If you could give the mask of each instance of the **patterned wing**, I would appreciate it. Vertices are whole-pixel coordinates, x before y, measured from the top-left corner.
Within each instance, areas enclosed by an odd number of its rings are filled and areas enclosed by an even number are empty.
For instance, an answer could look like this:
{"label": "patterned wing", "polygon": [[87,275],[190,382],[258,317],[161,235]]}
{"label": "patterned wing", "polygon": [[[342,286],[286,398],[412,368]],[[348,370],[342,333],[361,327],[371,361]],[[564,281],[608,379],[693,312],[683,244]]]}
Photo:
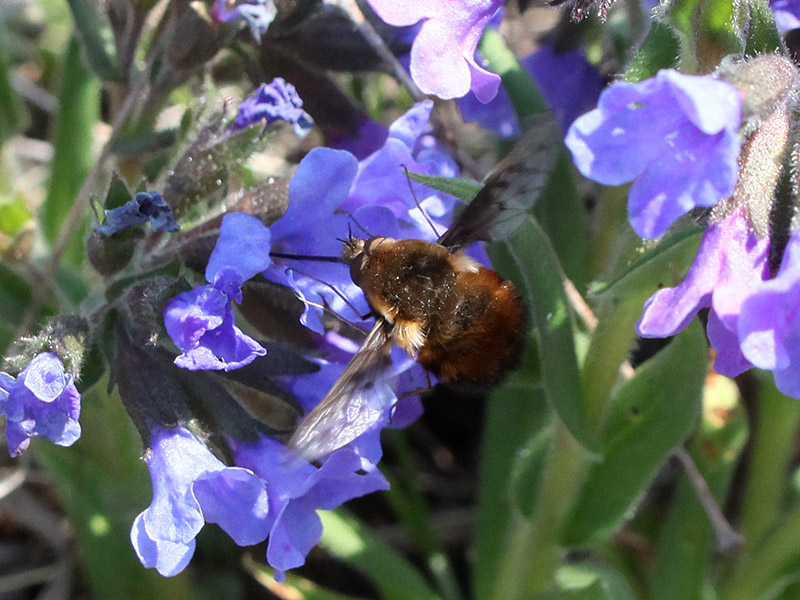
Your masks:
{"label": "patterned wing", "polygon": [[393,345],[389,327],[385,320],[378,319],[361,346],[328,392],[319,403],[302,421],[288,443],[289,447],[310,462],[317,460],[352,441],[366,431],[378,421],[387,407],[394,403],[396,398],[391,388],[384,383],[381,374],[386,372],[389,364],[389,354]]}
{"label": "patterned wing", "polygon": [[461,210],[451,227],[439,238],[438,243],[454,250],[464,248],[476,241],[493,241],[505,239],[520,225],[533,206],[545,184],[560,152],[561,139],[550,114],[545,114],[536,118],[511,151],[486,179],[484,185],[472,201]]}

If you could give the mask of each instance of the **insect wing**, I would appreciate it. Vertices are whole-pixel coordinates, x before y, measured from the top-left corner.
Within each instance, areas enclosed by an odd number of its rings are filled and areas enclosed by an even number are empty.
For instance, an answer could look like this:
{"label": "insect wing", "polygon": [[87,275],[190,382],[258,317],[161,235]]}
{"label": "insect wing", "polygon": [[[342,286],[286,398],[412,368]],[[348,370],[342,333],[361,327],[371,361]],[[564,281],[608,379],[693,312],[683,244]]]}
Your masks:
{"label": "insect wing", "polygon": [[487,178],[484,185],[472,201],[461,210],[451,227],[439,238],[438,243],[452,249],[462,249],[476,241],[494,241],[505,239],[520,225],[532,208],[553,169],[560,150],[560,136],[550,114],[538,116],[511,151]]}
{"label": "insect wing", "polygon": [[389,356],[393,343],[386,321],[380,318],[372,328],[361,346],[328,392],[314,409],[304,418],[288,443],[289,447],[310,462],[320,459],[350,442],[372,427],[381,417],[387,407],[395,403],[396,397],[390,386],[386,385],[383,377],[389,365]]}

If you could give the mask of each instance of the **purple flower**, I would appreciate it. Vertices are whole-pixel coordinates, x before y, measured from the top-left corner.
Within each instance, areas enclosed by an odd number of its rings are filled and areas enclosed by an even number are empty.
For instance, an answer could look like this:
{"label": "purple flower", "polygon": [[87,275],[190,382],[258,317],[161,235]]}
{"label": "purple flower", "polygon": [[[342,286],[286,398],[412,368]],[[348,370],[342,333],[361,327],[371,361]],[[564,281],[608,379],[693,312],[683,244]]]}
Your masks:
{"label": "purple flower", "polygon": [[206,522],[218,524],[239,546],[255,544],[264,540],[268,534],[271,520],[266,483],[248,469],[237,467],[228,467],[212,454],[208,448],[184,428],[165,429],[159,427],[154,430],[146,460],[153,484],[153,499],[149,507],[137,516],[131,529],[131,542],[144,567],[156,568],[161,575],[172,576],[183,570],[191,558],[195,548],[195,538]]}
{"label": "purple flower", "polygon": [[411,49],[410,73],[418,86],[425,93],[448,99],[464,96],[470,89],[481,102],[488,102],[496,95],[500,82],[499,76],[484,69],[476,63],[474,56],[477,45],[485,28],[494,14],[502,4],[502,0],[431,0],[427,2],[408,0],[369,0],[369,4],[382,20],[391,25],[406,26],[422,21],[421,27]]}
{"label": "purple flower", "polygon": [[158,191],[138,193],[129,201],[117,208],[105,211],[105,223],[94,228],[104,236],[110,236],[136,224],[140,224],[149,221],[154,229],[170,232],[178,231],[180,227],[175,220],[172,210]]}
{"label": "purple flower", "polygon": [[354,138],[344,133],[338,133],[331,136],[328,140],[328,146],[332,148],[348,151],[360,161],[382,147],[386,140],[388,131],[386,127],[372,120],[363,115],[359,123],[359,128],[358,137]]}
{"label": "purple flower", "polygon": [[256,341],[242,332],[234,323],[233,301],[241,302],[241,287],[243,282],[270,265],[270,232],[257,218],[241,213],[232,213],[223,217],[219,239],[206,268],[206,280],[212,283],[177,295],[164,308],[164,321],[166,330],[182,354],[175,359],[175,364],[189,370],[230,370],[239,368],[266,354],[266,350]]}
{"label": "purple flower", "polygon": [[351,499],[380,490],[388,489],[389,484],[380,472],[371,465],[367,470],[360,456],[350,448],[342,448],[330,455],[321,467],[312,466],[287,450],[285,446],[270,438],[262,437],[256,444],[233,443],[235,462],[253,471],[266,482],[269,501],[269,540],[266,559],[276,571],[275,578],[282,582],[286,570],[304,565],[307,554],[320,539],[322,532],[322,525],[316,511],[320,509],[331,510]]}
{"label": "purple flower", "polygon": [[[545,101],[564,132],[578,116],[594,106],[604,86],[604,82],[595,68],[586,60],[582,50],[578,49],[558,54],[552,46],[547,45],[519,61],[535,81]],[[506,92],[501,87],[496,97],[487,103],[480,103],[473,94],[469,94],[458,100],[459,109],[464,119],[469,122],[476,122],[485,128],[493,131],[503,138],[511,137],[519,133],[520,129],[516,115]]]}
{"label": "purple flower", "polygon": [[294,86],[278,76],[269,84],[262,83],[252,95],[241,103],[236,116],[229,129],[230,134],[239,131],[263,120],[266,126],[279,119],[291,123],[296,135],[303,137],[309,133],[313,124],[311,116],[302,109],[303,103]]}
{"label": "purple flower", "polygon": [[[408,179],[403,168],[416,173],[449,177],[456,177],[460,174],[456,163],[433,136],[429,120],[433,105],[432,101],[426,100],[416,104],[390,126],[388,136],[382,147],[359,163],[358,172],[352,184],[347,202],[341,208],[353,212],[362,207],[378,205],[389,209],[398,221],[402,236],[434,240],[438,235],[433,231],[411,195]],[[438,225],[439,235],[449,225],[456,202],[453,198],[412,181],[411,186],[425,214]],[[380,230],[373,230],[385,235],[391,234]]]}
{"label": "purple flower", "polygon": [[696,206],[710,207],[733,192],[738,172],[737,159],[740,141],[737,131],[741,123],[741,98],[738,89],[730,83],[707,76],[689,76],[670,70],[662,70],[654,78],[633,84],[622,82],[614,83],[601,94],[598,108],[578,118],[571,126],[565,141],[579,170],[588,178],[606,185],[618,185],[633,180],[629,195],[629,216],[634,229],[641,237],[654,238],[663,234],[673,222]]}
{"label": "purple flower", "polygon": [[7,417],[6,435],[10,456],[16,456],[28,447],[31,437],[43,437],[60,446],[70,446],[81,436],[81,428],[79,422],[81,397],[74,383],[72,375],[66,373],[61,359],[51,351],[36,355],[19,374],[16,379],[5,373],[0,373],[0,414]]}
{"label": "purple flower", "polygon": [[795,0],[770,0],[770,5],[772,9],[778,30],[783,33],[790,30],[800,28],[800,4]]}
{"label": "purple flower", "polygon": [[718,351],[714,369],[723,375],[732,376],[738,375],[752,366],[740,349],[737,335],[742,304],[754,290],[758,290],[768,275],[768,239],[758,239],[746,217],[737,211],[722,221],[711,225],[705,232],[694,262],[680,286],[660,290],[647,301],[636,327],[640,336],[658,338],[671,336],[683,329],[702,308],[710,307],[707,330],[712,346]]}
{"label": "purple flower", "polygon": [[246,0],[229,9],[230,0],[216,0],[212,9],[213,16],[220,22],[229,22],[241,17],[245,19],[250,29],[252,36],[257,43],[261,42],[261,37],[267,30],[277,14],[277,9],[273,0]]}
{"label": "purple flower", "polygon": [[738,334],[744,356],[757,367],[773,371],[777,388],[783,393],[794,398],[800,398],[800,371],[797,367],[800,360],[800,321],[797,317],[800,306],[800,233],[794,231],[783,257],[781,267],[776,277],[760,284],[744,301],[738,323]]}

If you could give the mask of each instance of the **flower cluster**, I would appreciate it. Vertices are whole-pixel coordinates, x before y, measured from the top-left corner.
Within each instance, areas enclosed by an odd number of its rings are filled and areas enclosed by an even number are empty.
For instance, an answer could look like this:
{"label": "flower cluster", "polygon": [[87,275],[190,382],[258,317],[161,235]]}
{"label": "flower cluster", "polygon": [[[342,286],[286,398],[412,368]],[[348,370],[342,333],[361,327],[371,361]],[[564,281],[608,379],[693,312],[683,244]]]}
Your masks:
{"label": "flower cluster", "polygon": [[[800,299],[800,230],[792,233],[776,275],[771,272],[771,239],[754,215],[769,214],[774,191],[778,170],[774,161],[783,155],[787,117],[792,107],[778,74],[787,68],[787,62],[769,56],[729,68],[726,73],[742,81],[753,71],[777,69],[773,89],[761,90],[757,98],[771,98],[759,105],[733,84],[712,77],[686,76],[673,71],[661,71],[655,78],[636,84],[616,83],[603,92],[597,109],[579,118],[570,128],[566,141],[582,174],[601,183],[618,184],[633,180],[629,198],[629,216],[635,231],[644,237],[659,237],[678,219],[694,207],[714,208],[694,262],[680,285],[660,290],[648,300],[635,329],[643,337],[669,337],[683,329],[702,308],[709,308],[707,334],[716,352],[715,371],[733,377],[755,366],[773,371],[779,391],[800,399],[800,376],[796,367],[800,356],[795,346],[800,330],[796,308]],[[742,125],[743,101],[759,120],[749,128],[745,145],[740,143],[739,129]],[[792,68],[788,80],[795,80]]]}
{"label": "flower cluster", "polygon": [[[174,363],[189,370],[235,370],[267,353],[264,348],[234,325],[233,303],[242,301],[242,284],[257,274],[292,289],[306,304],[301,322],[316,333],[322,358],[312,358],[320,370],[303,376],[285,377],[283,383],[304,411],[312,410],[358,348],[358,343],[323,328],[322,308],[340,313],[352,307],[364,314],[369,310],[343,263],[298,261],[291,256],[328,256],[340,254],[340,242],[353,228],[365,235],[410,236],[431,239],[438,237],[421,213],[422,209],[444,230],[455,200],[414,184],[419,205],[415,202],[402,166],[421,173],[454,176],[458,167],[430,134],[431,101],[418,103],[392,125],[382,146],[360,162],[347,151],[316,147],[302,160],[289,186],[289,206],[281,218],[268,227],[257,218],[240,212],[225,215],[204,276],[209,283],[180,294],[168,302],[163,313],[166,330],[182,353]],[[235,466],[227,467],[196,437],[183,428],[153,427],[147,460],[153,481],[154,503],[137,518],[130,536],[142,563],[168,576],[183,570],[194,550],[194,539],[204,522],[217,523],[240,545],[257,543],[269,537],[267,559],[281,577],[283,571],[300,566],[321,535],[321,523],[315,510],[333,508],[348,500],[389,486],[375,466],[381,458],[380,431],[387,426],[405,426],[422,412],[417,397],[398,403],[394,382],[400,376],[409,389],[421,386],[421,373],[410,358],[400,351],[392,356],[392,366],[377,373],[372,386],[359,392],[371,412],[368,429],[351,435],[352,422],[333,423],[343,437],[339,446],[318,468],[292,454],[283,444],[263,434],[256,442],[227,438]]]}
{"label": "flower cluster", "polygon": [[75,385],[73,376],[66,373],[62,361],[55,353],[45,352],[34,357],[16,378],[6,373],[0,373],[0,415],[7,418],[6,435],[10,456],[16,456],[26,449],[32,437],[43,437],[61,446],[70,446],[81,436],[81,428],[79,422],[81,397]]}

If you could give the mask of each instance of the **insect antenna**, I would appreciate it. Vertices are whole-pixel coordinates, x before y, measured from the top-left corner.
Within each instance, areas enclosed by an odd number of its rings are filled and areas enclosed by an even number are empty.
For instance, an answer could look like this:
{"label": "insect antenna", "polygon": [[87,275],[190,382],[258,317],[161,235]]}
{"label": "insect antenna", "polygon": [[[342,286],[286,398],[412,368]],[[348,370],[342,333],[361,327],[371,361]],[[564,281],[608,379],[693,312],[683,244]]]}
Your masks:
{"label": "insect antenna", "polygon": [[[355,224],[369,237],[376,237],[368,229],[359,223],[357,219],[350,213],[350,217]],[[353,239],[352,233],[349,228],[348,241]],[[348,224],[348,228],[350,227]]]}
{"label": "insect antenna", "polygon": [[401,165],[404,171],[410,191],[414,200],[415,204],[422,214],[426,222],[427,222],[434,234],[435,238],[439,239],[440,234],[437,230],[434,223],[426,212],[423,208],[418,200],[412,185],[412,180],[410,177],[409,171],[405,165]]}
{"label": "insect antenna", "polygon": [[[346,296],[332,284],[322,279],[308,273],[289,267],[286,272],[294,272],[309,278],[322,284],[329,288],[360,318],[367,318],[360,314],[358,310]],[[332,311],[329,311],[345,322],[353,326],[353,324]],[[304,298],[300,298],[303,302],[316,306],[313,302]]]}
{"label": "insect antenna", "polygon": [[302,255],[298,254],[274,252],[270,252],[270,257],[295,260],[322,262],[347,263],[344,257],[318,256]]}

